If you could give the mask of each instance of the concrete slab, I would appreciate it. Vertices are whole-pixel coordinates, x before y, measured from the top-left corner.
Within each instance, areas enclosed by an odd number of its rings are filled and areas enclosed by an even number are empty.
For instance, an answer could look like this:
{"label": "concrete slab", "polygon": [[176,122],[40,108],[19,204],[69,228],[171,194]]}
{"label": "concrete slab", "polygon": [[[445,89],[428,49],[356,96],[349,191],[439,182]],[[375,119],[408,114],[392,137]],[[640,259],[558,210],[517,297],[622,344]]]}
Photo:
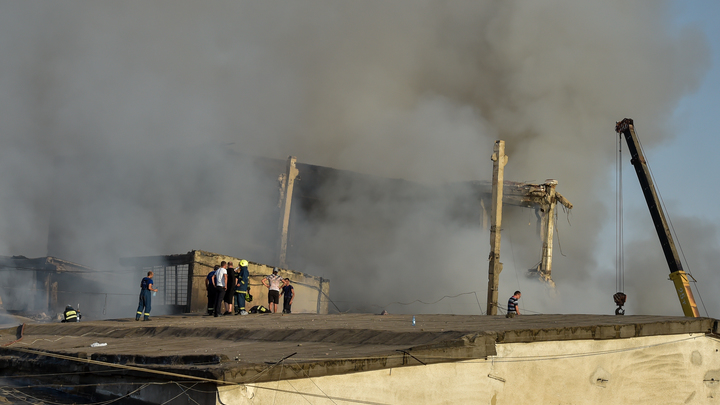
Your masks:
{"label": "concrete slab", "polygon": [[[154,317],[150,322],[123,319],[74,323],[26,323],[23,339],[0,351],[0,367],[6,375],[28,368],[60,369],[70,367],[93,367],[99,371],[102,366],[82,364],[78,365],[69,360],[40,356],[17,350],[36,350],[79,359],[89,359],[117,365],[129,365],[234,383],[260,382],[278,379],[283,366],[294,368],[295,375],[312,377],[424,364],[450,362],[494,356],[496,344],[593,339],[620,339],[645,336],[717,332],[717,321],[709,318],[638,316],[566,315],[530,315],[509,319],[499,316],[417,315],[414,327],[410,315],[343,314],[331,315],[293,314],[266,314],[262,315],[211,317],[196,315]],[[0,346],[16,340],[17,327],[0,330]],[[139,376],[137,371],[117,369],[118,374]],[[93,342],[108,343],[100,347],[90,347]],[[282,367],[275,367],[283,358]]]}

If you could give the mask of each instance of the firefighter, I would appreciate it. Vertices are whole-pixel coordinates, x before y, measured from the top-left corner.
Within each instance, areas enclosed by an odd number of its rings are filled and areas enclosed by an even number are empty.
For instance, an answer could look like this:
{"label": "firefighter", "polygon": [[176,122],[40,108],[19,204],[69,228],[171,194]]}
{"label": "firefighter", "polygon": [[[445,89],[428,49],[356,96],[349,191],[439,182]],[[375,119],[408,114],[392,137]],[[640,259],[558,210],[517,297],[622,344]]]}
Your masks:
{"label": "firefighter", "polygon": [[141,290],[139,298],[139,305],[137,311],[135,320],[139,322],[141,315],[145,314],[144,315],[144,321],[150,321],[151,302],[152,296],[152,292],[157,292],[159,289],[154,288],[152,279],[154,274],[152,271],[148,271],[147,276],[142,279],[140,286],[141,286]]}
{"label": "firefighter", "polygon": [[67,305],[63,314],[64,318],[61,322],[65,323],[66,322],[79,322],[81,317],[81,314],[72,307],[69,305]]}
{"label": "firefighter", "polygon": [[236,271],[237,277],[237,282],[235,288],[235,294],[237,302],[237,310],[240,315],[247,315],[248,313],[245,307],[246,301],[249,301],[249,281],[248,260],[240,260],[239,267]]}

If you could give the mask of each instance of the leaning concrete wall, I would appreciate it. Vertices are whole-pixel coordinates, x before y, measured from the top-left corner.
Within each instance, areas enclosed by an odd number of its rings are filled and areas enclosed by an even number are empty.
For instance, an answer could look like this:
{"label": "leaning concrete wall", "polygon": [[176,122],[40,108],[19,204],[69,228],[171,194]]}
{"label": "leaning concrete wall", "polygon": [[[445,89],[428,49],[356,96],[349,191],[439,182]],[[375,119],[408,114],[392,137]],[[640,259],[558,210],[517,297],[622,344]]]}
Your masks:
{"label": "leaning concrete wall", "polygon": [[217,404],[260,404],[283,403],[338,404],[376,403],[399,404],[455,404],[466,403],[489,404],[601,404],[720,403],[720,340],[700,334],[683,334],[624,339],[559,341],[503,344],[497,345],[497,356],[481,359],[398,368],[314,378],[303,378],[290,368],[285,368],[282,381],[220,387]]}
{"label": "leaning concrete wall", "polygon": [[[295,297],[292,307],[292,313],[317,313],[324,314],[328,313],[329,280],[286,269],[279,269],[279,276],[290,279],[295,291]],[[236,267],[242,259],[203,251],[192,251],[192,258],[191,303],[190,312],[206,312],[207,298],[205,280],[208,273],[213,270],[214,265],[219,265],[221,261],[233,262]],[[271,273],[274,267],[248,261],[249,280],[253,302],[246,306],[249,308],[254,305],[261,305],[268,306],[267,289],[262,284],[262,279]],[[282,308],[282,297],[279,306]]]}

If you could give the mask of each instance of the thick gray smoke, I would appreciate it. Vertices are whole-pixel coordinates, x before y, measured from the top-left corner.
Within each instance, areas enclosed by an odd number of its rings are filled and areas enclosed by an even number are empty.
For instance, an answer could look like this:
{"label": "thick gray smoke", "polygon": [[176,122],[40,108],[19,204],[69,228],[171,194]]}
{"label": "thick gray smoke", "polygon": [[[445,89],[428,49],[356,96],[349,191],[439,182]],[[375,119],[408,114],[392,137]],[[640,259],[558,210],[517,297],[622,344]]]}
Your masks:
{"label": "thick gray smoke", "polygon": [[[612,312],[613,270],[598,259],[601,229],[613,219],[610,175],[615,147],[614,122],[629,116],[643,127],[646,148],[671,137],[667,118],[681,97],[695,90],[709,63],[703,36],[691,30],[672,31],[666,2],[408,1],[384,2],[117,2],[2,2],[0,10],[0,255],[44,256],[50,228],[61,257],[104,270],[117,268],[117,257],[181,253],[196,248],[237,255],[239,242],[262,244],[272,235],[278,219],[255,215],[277,201],[276,184],[260,181],[252,165],[228,160],[225,150],[280,159],[295,154],[301,162],[430,184],[491,178],[493,141],[505,139],[510,159],[505,171],[508,180],[541,182],[551,177],[559,181],[558,190],[575,204],[570,225],[560,216],[561,255],[557,249],[553,272],[560,296],[549,295],[522,275],[540,259],[533,212],[508,209],[503,234],[501,298],[523,288],[523,304],[538,312]],[[303,265],[302,271],[331,279],[332,296],[344,309],[377,310],[394,301],[434,301],[443,296],[477,290],[483,309],[487,276],[488,235],[476,225],[449,222],[443,201],[415,202],[406,210],[364,197],[360,186],[355,197],[328,208],[325,225],[313,225],[312,217],[299,219],[303,248],[324,260]],[[479,313],[474,296],[468,295],[434,305],[390,306],[391,311]],[[672,313],[676,305],[669,287],[657,293],[668,300],[640,312]],[[369,228],[358,215],[370,211],[394,220],[391,230],[376,221]],[[255,246],[260,253],[250,260],[268,262],[274,247]],[[642,279],[663,277],[651,269]],[[682,221],[694,229],[698,222]]]}

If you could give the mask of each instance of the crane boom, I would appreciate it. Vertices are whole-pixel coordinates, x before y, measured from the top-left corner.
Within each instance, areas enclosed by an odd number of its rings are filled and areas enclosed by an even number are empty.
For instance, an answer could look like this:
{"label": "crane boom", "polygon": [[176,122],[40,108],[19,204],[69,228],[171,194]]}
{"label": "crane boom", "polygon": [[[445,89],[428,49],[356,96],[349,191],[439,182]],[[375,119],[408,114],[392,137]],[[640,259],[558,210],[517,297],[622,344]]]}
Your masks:
{"label": "crane boom", "polygon": [[643,154],[634,128],[633,119],[626,118],[616,124],[616,133],[620,134],[625,137],[631,157],[631,163],[634,167],[659,238],[664,255],[670,270],[670,278],[673,282],[685,316],[690,317],[699,317],[699,311],[689,284],[688,275],[683,269],[672,235],[653,183],[647,163]]}

